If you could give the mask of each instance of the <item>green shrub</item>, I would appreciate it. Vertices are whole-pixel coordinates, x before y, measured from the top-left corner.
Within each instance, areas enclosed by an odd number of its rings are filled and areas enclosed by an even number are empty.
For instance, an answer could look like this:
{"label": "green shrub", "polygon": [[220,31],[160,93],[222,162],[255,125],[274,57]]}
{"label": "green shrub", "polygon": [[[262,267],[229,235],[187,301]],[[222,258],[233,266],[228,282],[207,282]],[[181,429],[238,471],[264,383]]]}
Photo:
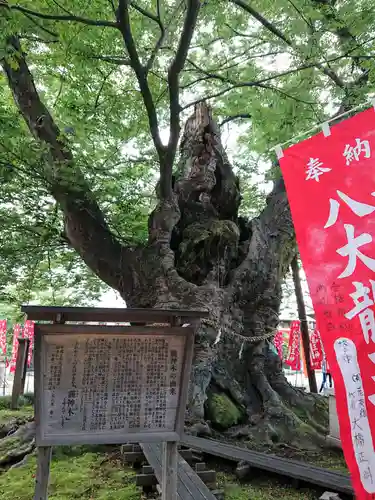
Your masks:
{"label": "green shrub", "polygon": [[0,410],[10,409],[11,405],[11,396],[9,395],[5,395],[7,396],[0,396]]}
{"label": "green shrub", "polygon": [[23,394],[23,398],[25,399],[25,404],[28,405],[34,405],[35,397],[34,393],[29,393],[31,392]]}
{"label": "green shrub", "polygon": [[[30,406],[34,405],[34,394],[30,393],[28,393],[19,397],[18,404],[19,407]],[[5,396],[0,396],[0,410],[5,410],[10,409],[11,405],[11,398],[10,394]]]}

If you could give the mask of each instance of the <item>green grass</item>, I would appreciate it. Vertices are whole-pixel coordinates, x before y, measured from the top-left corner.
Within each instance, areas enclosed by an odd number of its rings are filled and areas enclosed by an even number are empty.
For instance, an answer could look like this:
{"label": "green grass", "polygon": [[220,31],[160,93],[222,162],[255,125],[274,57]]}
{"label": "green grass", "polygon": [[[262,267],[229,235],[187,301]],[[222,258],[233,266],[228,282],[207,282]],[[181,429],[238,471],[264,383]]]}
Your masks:
{"label": "green grass", "polygon": [[341,452],[337,452],[331,451],[333,452],[328,452],[321,454],[319,459],[316,460],[315,465],[335,471],[344,473],[349,474],[348,468],[343,455]]}
{"label": "green grass", "polygon": [[[77,446],[73,447],[55,447],[51,464],[49,491],[49,500],[141,500],[141,493],[134,483],[134,471],[124,467],[115,454],[104,451],[103,447],[96,447]],[[33,498],[35,484],[36,458],[34,454],[27,460],[26,464],[18,468],[6,471],[0,471],[0,500],[29,500]],[[9,409],[10,398],[0,398],[0,428],[14,419],[21,423],[33,416],[33,407],[24,405],[31,403],[26,399],[21,402],[20,408],[14,411]]]}
{"label": "green grass", "polygon": [[296,490],[290,486],[277,481],[277,479],[272,478],[252,479],[251,484],[239,485],[234,476],[220,473],[218,476],[218,482],[220,486],[225,492],[225,500],[309,500],[313,500],[317,498],[316,492],[311,490],[303,489]]}
{"label": "green grass", "polygon": [[17,410],[4,409],[0,410],[0,425],[8,423],[10,420],[15,419],[28,419],[32,417],[33,417],[34,412],[34,408],[29,406],[25,406]]}
{"label": "green grass", "polygon": [[[135,486],[134,481],[135,471],[124,466],[115,454],[101,447],[74,446],[76,447],[56,447],[52,458],[49,491],[49,500],[142,500],[141,490]],[[253,478],[250,484],[239,484],[235,476],[230,474],[218,473],[218,486],[225,491],[225,500],[313,500],[317,494],[311,490],[296,490],[274,478]],[[35,482],[36,462],[35,456],[31,456],[23,467],[4,472],[0,471],[0,500],[29,500],[33,498]],[[0,409],[0,426],[14,419],[21,420],[30,418],[33,414],[33,408],[29,406],[23,406],[18,410]],[[325,455],[324,465],[320,454],[320,465],[335,469],[341,469],[346,466],[340,454]]]}
{"label": "green grass", "polygon": [[[58,448],[56,453],[51,462],[49,493],[49,500],[71,500],[75,499],[88,500],[141,500],[141,493],[133,482],[134,472],[124,467],[114,455],[85,451],[81,448]],[[7,471],[0,475],[0,500],[30,500],[33,496],[35,482],[36,460],[34,456],[29,459],[25,465],[19,468]]]}
{"label": "green grass", "polygon": [[31,420],[34,414],[34,409],[32,405],[32,401],[29,395],[26,395],[19,398],[19,408],[16,410],[10,410],[11,402],[11,396],[0,396],[0,434],[3,427],[13,422],[13,421],[19,425],[28,421]]}

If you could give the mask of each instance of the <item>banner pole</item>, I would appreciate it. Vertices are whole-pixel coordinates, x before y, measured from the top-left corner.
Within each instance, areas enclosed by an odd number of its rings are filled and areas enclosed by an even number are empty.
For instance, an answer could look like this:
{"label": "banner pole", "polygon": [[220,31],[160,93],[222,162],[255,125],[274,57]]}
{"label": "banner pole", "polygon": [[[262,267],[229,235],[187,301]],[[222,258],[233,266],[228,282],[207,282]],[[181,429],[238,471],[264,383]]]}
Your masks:
{"label": "banner pole", "polygon": [[6,394],[6,373],[7,363],[7,359],[5,356],[4,361],[4,367],[3,384],[3,396],[7,395]]}
{"label": "banner pole", "polygon": [[298,258],[295,256],[292,261],[291,265],[295,290],[299,318],[301,326],[301,332],[305,362],[309,383],[310,393],[318,393],[315,373],[311,366],[310,349],[310,340],[309,336],[308,323],[306,315],[306,311],[299,272]]}

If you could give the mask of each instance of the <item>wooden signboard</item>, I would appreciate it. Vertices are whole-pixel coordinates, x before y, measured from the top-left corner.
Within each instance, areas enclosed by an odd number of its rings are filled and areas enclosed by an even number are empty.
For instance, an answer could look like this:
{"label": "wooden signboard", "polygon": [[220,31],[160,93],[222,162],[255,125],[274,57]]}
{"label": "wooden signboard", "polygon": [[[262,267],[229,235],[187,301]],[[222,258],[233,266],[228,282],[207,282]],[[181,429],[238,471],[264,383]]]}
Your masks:
{"label": "wooden signboard", "polygon": [[[165,447],[165,476],[174,475],[163,487],[163,500],[175,500],[177,449],[176,443],[183,433],[185,411],[194,344],[194,328],[190,325],[183,327],[174,325],[181,323],[185,313],[149,310],[151,318],[158,316],[168,322],[163,326],[147,325],[147,311],[143,311],[143,326],[105,326],[97,324],[62,324],[63,317],[68,321],[72,316],[76,322],[82,317],[72,308],[61,308],[59,313],[51,308],[23,307],[30,320],[55,319],[53,324],[35,324],[35,405],[36,441],[38,448],[38,466],[36,488],[34,499],[43,500],[47,499],[47,490],[52,445],[99,444],[111,444],[133,442],[163,442],[172,444]],[[86,311],[81,320],[88,322],[106,318],[109,323],[113,317],[101,309]],[[140,317],[140,310],[134,311],[127,309],[122,314],[117,310],[115,314],[118,321],[131,321]],[[195,313],[195,318],[207,314]],[[193,313],[189,311],[188,315],[192,321]]]}
{"label": "wooden signboard", "polygon": [[185,414],[177,410],[186,403],[186,389],[183,385],[182,375],[191,362],[193,331],[189,328],[169,328],[167,333],[161,328],[108,327],[85,325],[40,325],[35,327],[35,377],[37,434],[36,441],[38,446],[85,444],[104,444],[153,441],[175,441],[179,439],[179,427]]}

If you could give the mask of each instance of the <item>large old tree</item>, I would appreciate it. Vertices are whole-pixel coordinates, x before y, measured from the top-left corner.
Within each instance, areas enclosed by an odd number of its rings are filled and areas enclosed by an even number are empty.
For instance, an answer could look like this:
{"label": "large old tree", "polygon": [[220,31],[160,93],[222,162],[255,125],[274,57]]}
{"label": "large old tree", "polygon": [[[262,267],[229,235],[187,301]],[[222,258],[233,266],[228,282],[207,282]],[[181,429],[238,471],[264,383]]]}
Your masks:
{"label": "large old tree", "polygon": [[[231,427],[230,435],[302,445],[322,444],[325,421],[320,399],[293,389],[284,379],[279,361],[269,345],[278,322],[282,284],[296,250],[293,228],[284,186],[275,161],[268,175],[275,185],[265,200],[260,199],[261,191],[251,184],[273,159],[269,149],[330,116],[364,101],[372,89],[375,8],[372,0],[255,0],[74,0],[25,0],[20,3],[0,0],[0,55],[2,66],[0,95],[1,263],[2,301],[30,300],[35,289],[52,291],[45,299],[54,303],[83,303],[101,292],[100,280],[119,292],[129,307],[196,309],[209,311],[209,319],[202,322],[198,333],[190,389],[187,422],[203,430],[208,419],[220,429]],[[221,136],[222,130],[239,149],[232,152],[233,164],[229,161]],[[70,290],[63,298],[61,288]]]}

